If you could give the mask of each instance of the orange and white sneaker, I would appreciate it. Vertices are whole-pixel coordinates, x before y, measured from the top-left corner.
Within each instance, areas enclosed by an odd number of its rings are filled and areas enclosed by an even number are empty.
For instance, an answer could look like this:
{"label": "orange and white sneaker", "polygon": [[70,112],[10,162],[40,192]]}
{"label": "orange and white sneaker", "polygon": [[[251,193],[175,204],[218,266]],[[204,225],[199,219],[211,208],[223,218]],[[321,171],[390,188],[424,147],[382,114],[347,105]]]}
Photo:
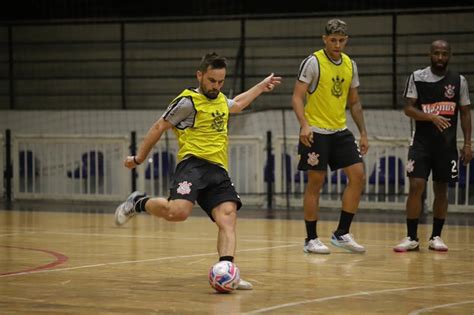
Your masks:
{"label": "orange and white sneaker", "polygon": [[419,244],[418,240],[414,240],[409,237],[406,237],[396,246],[392,249],[396,252],[419,251]]}
{"label": "orange and white sneaker", "polygon": [[435,237],[429,240],[429,249],[431,250],[440,251],[444,251],[442,252],[448,251],[448,247],[447,246],[439,236],[435,236]]}

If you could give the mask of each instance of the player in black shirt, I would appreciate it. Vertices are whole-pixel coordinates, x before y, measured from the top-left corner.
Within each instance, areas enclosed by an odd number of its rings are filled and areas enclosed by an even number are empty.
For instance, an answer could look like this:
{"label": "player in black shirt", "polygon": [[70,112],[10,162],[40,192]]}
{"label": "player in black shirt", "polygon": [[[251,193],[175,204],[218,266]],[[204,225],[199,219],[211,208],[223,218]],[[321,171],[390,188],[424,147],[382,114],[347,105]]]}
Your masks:
{"label": "player in black shirt", "polygon": [[451,47],[445,40],[436,40],[431,45],[430,53],[431,61],[431,66],[414,72],[409,77],[404,94],[407,100],[404,110],[406,115],[416,120],[416,129],[409,149],[408,160],[406,168],[410,187],[406,206],[407,212],[407,237],[393,249],[397,252],[405,252],[419,249],[419,242],[417,236],[418,221],[422,208],[422,195],[428,178],[431,171],[433,178],[433,188],[435,197],[433,205],[433,228],[429,243],[429,249],[446,252],[448,248],[441,238],[441,233],[447,213],[448,203],[447,195],[448,183],[457,181],[458,175],[458,151],[456,141],[457,122],[458,112],[460,112],[461,126],[464,136],[464,145],[460,151],[462,161],[466,166],[472,158],[471,143],[471,126],[469,93],[466,79],[461,75],[448,69],[448,65],[451,54]]}

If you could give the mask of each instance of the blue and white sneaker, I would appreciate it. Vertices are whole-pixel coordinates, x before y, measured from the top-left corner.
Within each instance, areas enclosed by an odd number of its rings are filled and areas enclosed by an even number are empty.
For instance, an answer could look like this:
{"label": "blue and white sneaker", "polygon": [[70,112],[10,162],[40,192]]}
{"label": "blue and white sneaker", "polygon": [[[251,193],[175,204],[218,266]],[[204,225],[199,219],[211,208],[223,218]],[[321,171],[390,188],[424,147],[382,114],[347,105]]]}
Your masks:
{"label": "blue and white sneaker", "polygon": [[353,239],[352,235],[348,233],[341,236],[337,236],[333,233],[331,237],[331,244],[338,247],[345,249],[352,252],[359,253],[363,253],[365,252],[365,248],[359,244]]}
{"label": "blue and white sneaker", "polygon": [[124,224],[137,214],[135,206],[142,198],[146,197],[146,194],[138,191],[136,191],[129,195],[126,201],[121,204],[116,208],[115,215],[115,225],[120,226]]}
{"label": "blue and white sneaker", "polygon": [[305,253],[326,254],[329,254],[330,252],[329,248],[318,239],[320,238],[315,238],[317,239],[312,239],[306,242],[305,241],[304,247],[303,249]]}

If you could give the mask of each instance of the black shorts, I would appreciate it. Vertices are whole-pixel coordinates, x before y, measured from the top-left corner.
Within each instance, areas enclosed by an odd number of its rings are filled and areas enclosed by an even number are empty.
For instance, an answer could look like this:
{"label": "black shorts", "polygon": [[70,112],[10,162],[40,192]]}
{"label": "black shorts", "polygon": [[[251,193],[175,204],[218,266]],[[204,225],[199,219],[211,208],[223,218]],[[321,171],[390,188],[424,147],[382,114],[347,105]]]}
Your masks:
{"label": "black shorts", "polygon": [[194,203],[197,201],[200,206],[208,215],[213,221],[212,210],[221,203],[228,201],[234,201],[237,205],[237,209],[240,209],[242,205],[240,198],[235,189],[226,170],[219,166],[205,160],[194,157],[190,157],[178,163],[170,191],[170,200],[183,199],[188,200]]}
{"label": "black shorts", "polygon": [[456,147],[447,148],[443,148],[443,146],[429,146],[414,142],[412,146],[409,147],[407,166],[406,164],[407,177],[428,179],[431,170],[432,171],[433,181],[450,183],[458,181],[458,153]]}
{"label": "black shorts", "polygon": [[348,129],[332,134],[320,134],[313,131],[313,142],[311,147],[308,147],[299,142],[298,148],[298,152],[300,159],[298,165],[298,170],[316,170],[327,171],[328,164],[332,170],[344,168],[357,163],[362,162],[362,157],[357,143],[352,133]]}

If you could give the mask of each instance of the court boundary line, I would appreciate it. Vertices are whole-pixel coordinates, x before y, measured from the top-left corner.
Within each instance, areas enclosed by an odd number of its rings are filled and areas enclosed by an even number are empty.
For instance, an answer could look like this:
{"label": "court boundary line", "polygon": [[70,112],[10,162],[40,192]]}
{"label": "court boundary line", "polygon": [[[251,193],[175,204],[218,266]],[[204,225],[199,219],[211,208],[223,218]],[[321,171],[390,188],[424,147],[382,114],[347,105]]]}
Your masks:
{"label": "court boundary line", "polygon": [[4,277],[18,274],[31,273],[46,270],[52,268],[56,266],[64,263],[68,260],[68,256],[60,253],[49,250],[42,249],[36,248],[30,248],[14,246],[6,245],[0,245],[0,247],[34,251],[45,253],[55,257],[57,259],[50,263],[23,270],[0,273],[0,277]]}
{"label": "court boundary line", "polygon": [[416,310],[409,313],[408,315],[417,315],[422,313],[425,311],[435,310],[436,309],[448,307],[461,305],[466,304],[474,303],[474,300],[469,300],[471,301],[467,301],[455,303],[451,303],[439,305],[434,306]]}
{"label": "court boundary line", "polygon": [[[71,267],[62,268],[56,269],[51,269],[31,271],[20,272],[12,274],[8,274],[2,275],[0,273],[0,278],[12,277],[13,276],[27,275],[41,273],[57,272],[62,271],[67,271],[90,268],[112,266],[117,265],[148,262],[159,261],[188,258],[209,256],[218,254],[215,252],[211,252],[213,253],[208,253],[188,255],[174,256],[154,258],[139,260],[135,260],[104,263]],[[235,252],[248,252],[257,251],[268,250],[298,246],[300,244],[291,244],[287,245],[283,245],[268,247],[255,248],[249,249],[238,250]]]}
{"label": "court boundary line", "polygon": [[350,297],[354,297],[366,295],[379,294],[395,292],[415,290],[423,289],[427,289],[439,287],[443,287],[461,285],[474,284],[474,281],[467,282],[461,282],[442,284],[411,287],[400,288],[392,289],[388,289],[369,291],[365,291],[347,294],[331,296],[315,299],[299,301],[299,302],[286,303],[272,306],[255,310],[248,312],[242,314],[247,315],[263,313],[275,310],[294,306],[298,306],[306,304],[315,303],[332,300],[340,299]]}

